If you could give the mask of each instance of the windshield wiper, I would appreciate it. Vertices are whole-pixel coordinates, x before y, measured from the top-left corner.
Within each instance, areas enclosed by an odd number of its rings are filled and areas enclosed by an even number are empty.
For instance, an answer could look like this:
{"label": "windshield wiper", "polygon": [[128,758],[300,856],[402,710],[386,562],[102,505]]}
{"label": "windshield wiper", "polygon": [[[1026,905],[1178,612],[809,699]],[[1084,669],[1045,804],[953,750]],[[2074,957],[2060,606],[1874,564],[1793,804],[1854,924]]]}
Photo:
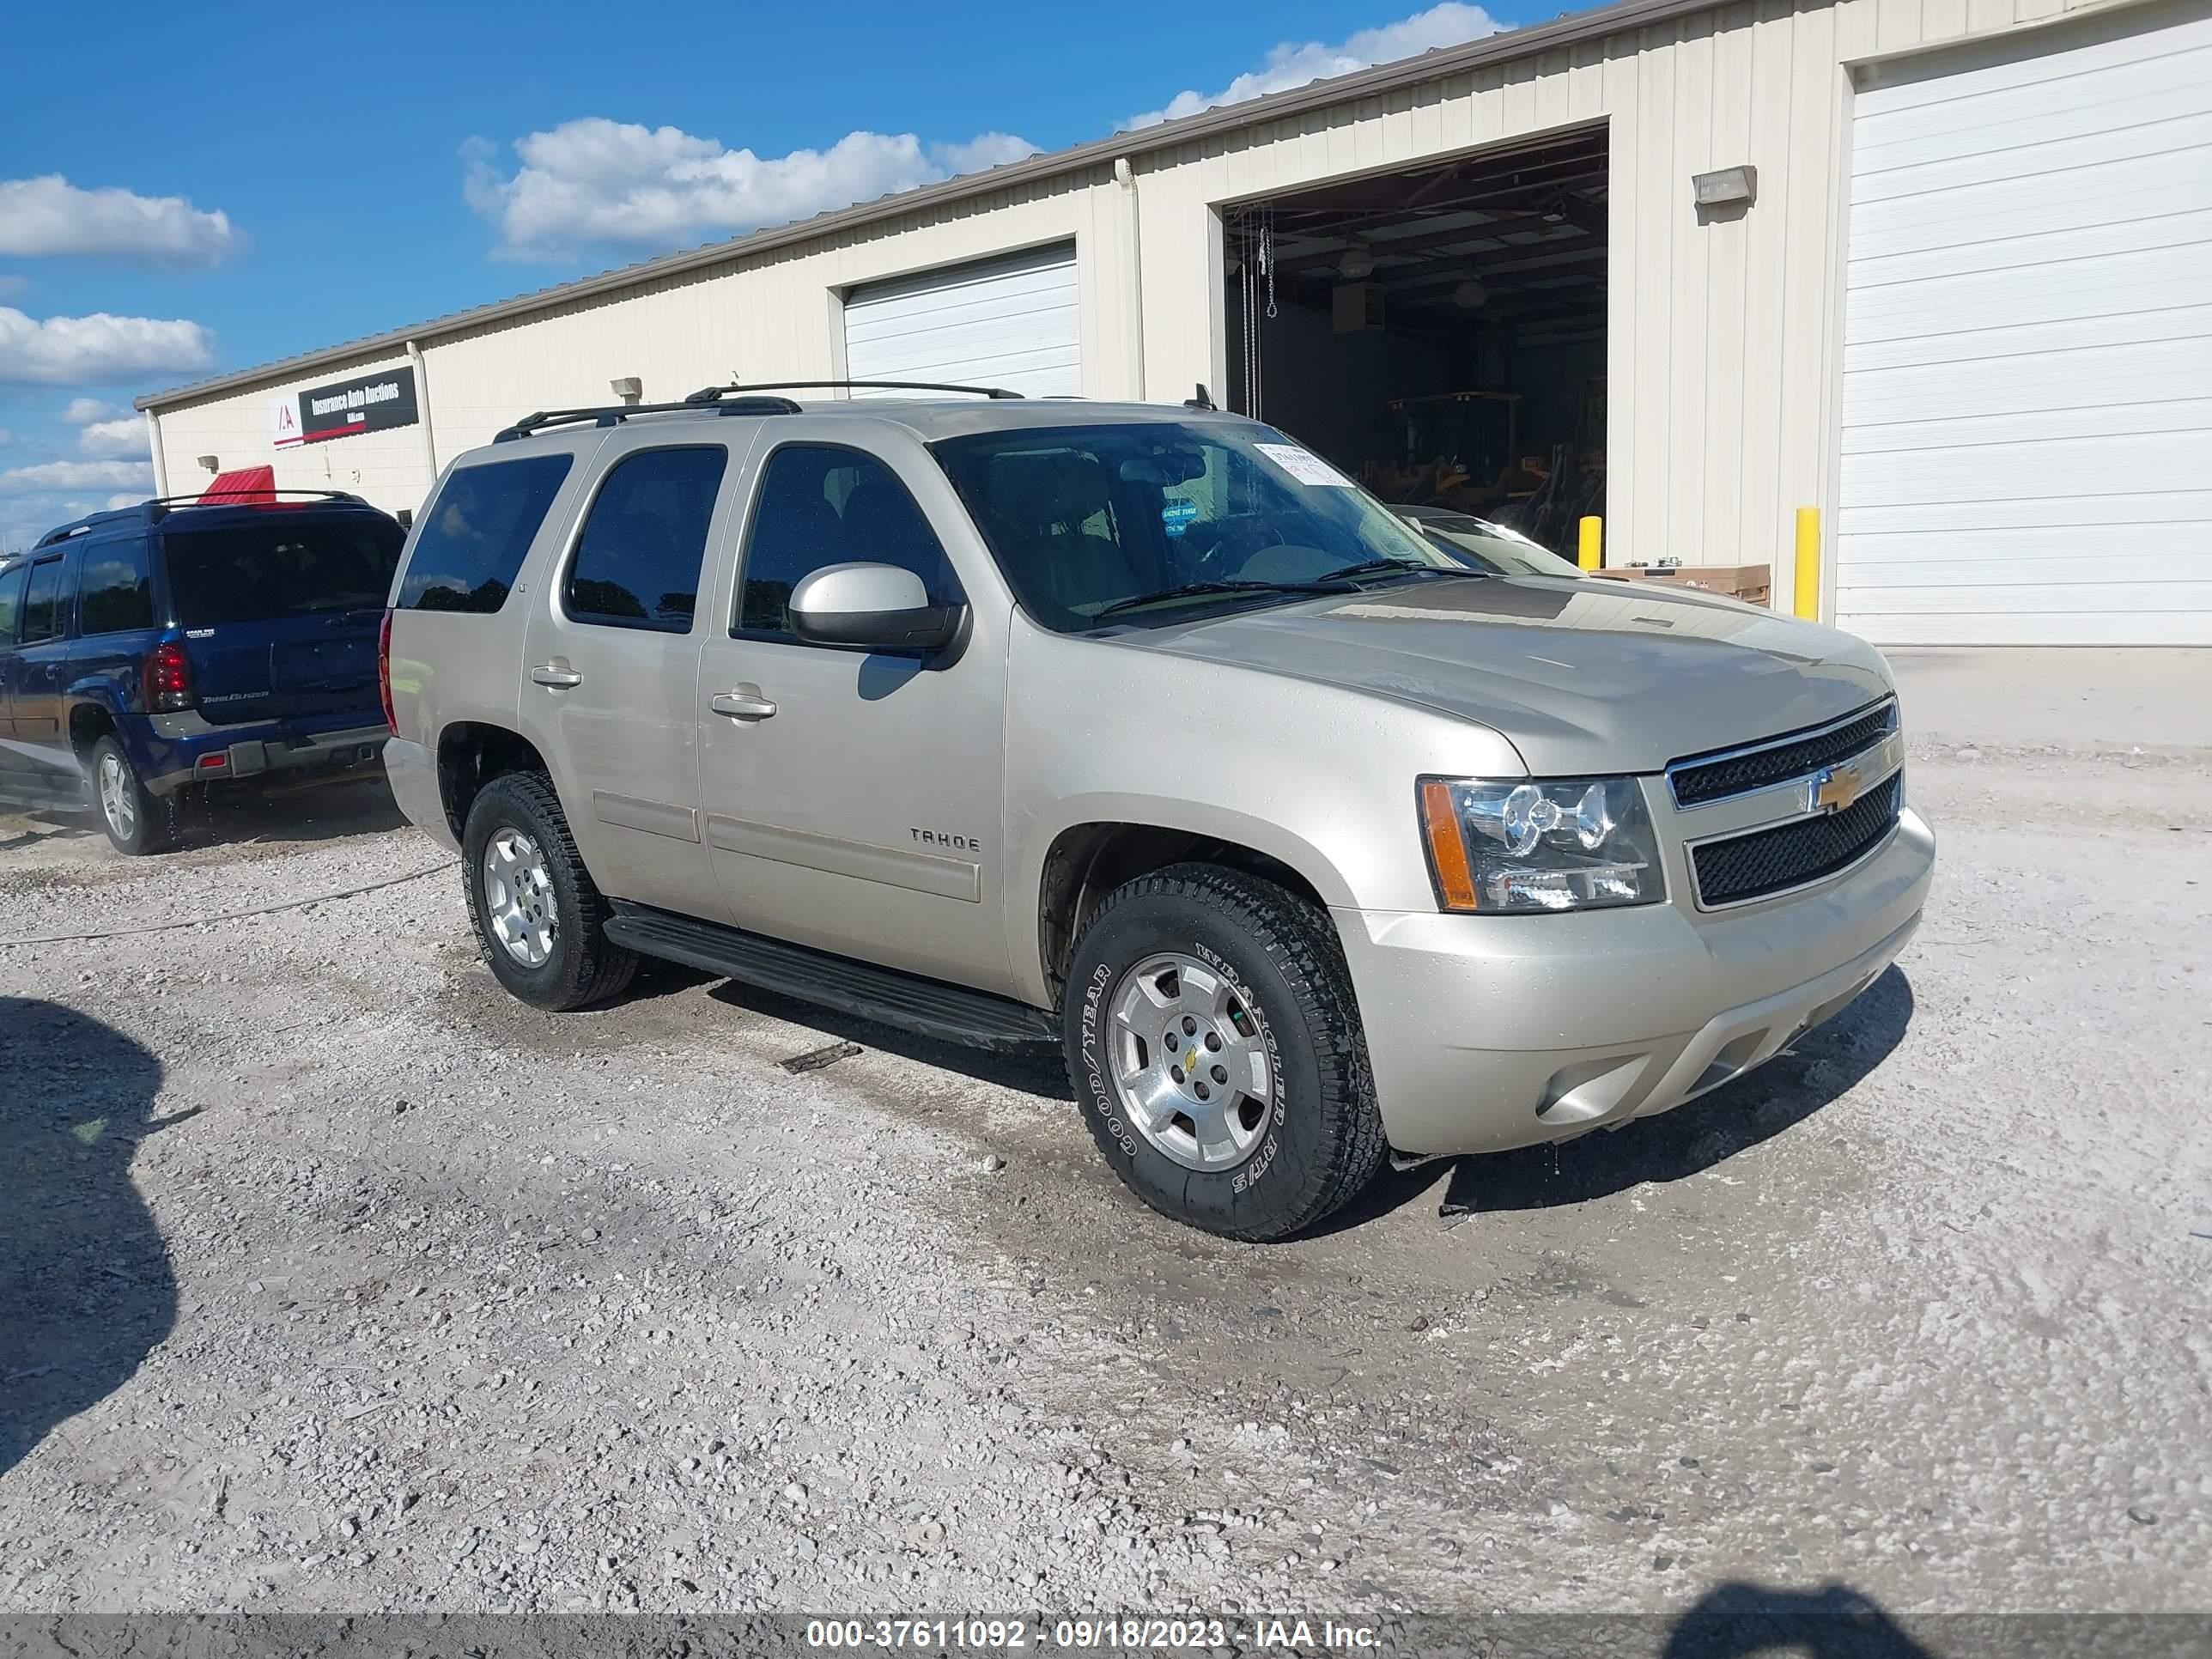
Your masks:
{"label": "windshield wiper", "polygon": [[1377,558],[1330,571],[1316,580],[1328,581],[1339,581],[1364,576],[1398,572],[1437,574],[1455,577],[1484,576],[1491,573],[1466,567],[1442,567],[1407,558]]}
{"label": "windshield wiper", "polygon": [[1094,620],[1103,619],[1129,610],[1182,597],[1244,592],[1264,592],[1321,594],[1342,593],[1357,591],[1345,582],[1328,578],[1310,581],[1273,581],[1250,580],[1209,580],[1186,583],[1114,601],[1093,613]]}

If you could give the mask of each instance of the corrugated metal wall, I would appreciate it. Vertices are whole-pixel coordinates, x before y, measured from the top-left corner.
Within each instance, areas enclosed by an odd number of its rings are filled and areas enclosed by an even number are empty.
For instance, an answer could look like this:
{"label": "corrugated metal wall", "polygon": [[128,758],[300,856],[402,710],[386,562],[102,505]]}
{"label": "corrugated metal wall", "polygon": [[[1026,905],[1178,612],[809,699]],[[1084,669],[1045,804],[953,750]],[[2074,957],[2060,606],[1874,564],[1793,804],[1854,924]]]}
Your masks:
{"label": "corrugated metal wall", "polygon": [[[1127,309],[1115,291],[1100,292],[1101,273],[1126,270],[1115,186],[1102,169],[1022,191],[997,192],[936,213],[894,217],[853,235],[657,280],[491,326],[423,342],[427,395],[441,466],[531,410],[611,403],[611,380],[637,375],[647,401],[672,401],[709,383],[834,377],[842,368],[841,293],[857,284],[1073,237],[1077,246],[1085,395],[1121,396],[1129,351]],[[431,482],[416,427],[270,453],[268,402],[405,358],[374,356],[158,413],[173,490],[189,492],[198,474],[190,458],[213,453],[226,468],[274,459],[280,487],[349,489],[391,510],[418,507]]]}
{"label": "corrugated metal wall", "polygon": [[[1576,125],[1607,124],[1613,161],[1608,312],[1608,562],[1663,558],[1774,563],[1777,605],[1790,604],[1788,550],[1795,507],[1831,505],[1836,443],[1850,64],[2028,24],[2100,0],[1747,0],[1687,19],[1161,151],[1140,160],[1143,390],[1171,401],[1200,380],[1224,391],[1218,207]],[[1118,185],[1104,168],[884,221],[862,233],[769,252],[424,344],[441,463],[527,409],[606,401],[611,378],[640,375],[648,400],[668,399],[717,380],[832,376],[842,364],[838,294],[854,284],[1074,237],[1080,270],[1084,388],[1092,398],[1133,395],[1127,216]],[[416,506],[427,485],[412,428],[295,450],[277,458],[280,483],[356,488],[386,507]],[[173,488],[181,488],[193,454],[216,453],[228,467],[267,458],[267,400],[352,371],[325,367],[307,378],[161,413]],[[1690,199],[1692,173],[1747,161],[1759,168],[1759,200],[1746,213],[1702,218]]]}

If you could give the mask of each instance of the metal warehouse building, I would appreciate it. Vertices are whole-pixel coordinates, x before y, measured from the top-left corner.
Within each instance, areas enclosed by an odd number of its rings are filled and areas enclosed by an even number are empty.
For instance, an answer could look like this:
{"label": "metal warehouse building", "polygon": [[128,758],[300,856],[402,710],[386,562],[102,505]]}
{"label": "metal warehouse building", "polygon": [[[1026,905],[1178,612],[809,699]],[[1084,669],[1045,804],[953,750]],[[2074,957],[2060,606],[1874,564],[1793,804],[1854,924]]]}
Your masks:
{"label": "metal warehouse building", "polygon": [[1771,563],[1779,606],[1794,605],[1790,550],[1799,508],[1820,511],[1823,617],[1883,642],[2212,644],[2212,6],[2029,0],[1631,1],[1012,165],[144,398],[161,492],[189,493],[207,457],[226,470],[273,462],[280,485],[350,489],[392,510],[418,507],[441,466],[528,410],[608,403],[611,383],[635,378],[650,402],[716,383],[854,378],[973,381],[1038,394],[1180,401],[1196,386],[1283,427],[1394,496],[1520,508],[1552,540],[1584,511],[1602,514],[1606,563]]}

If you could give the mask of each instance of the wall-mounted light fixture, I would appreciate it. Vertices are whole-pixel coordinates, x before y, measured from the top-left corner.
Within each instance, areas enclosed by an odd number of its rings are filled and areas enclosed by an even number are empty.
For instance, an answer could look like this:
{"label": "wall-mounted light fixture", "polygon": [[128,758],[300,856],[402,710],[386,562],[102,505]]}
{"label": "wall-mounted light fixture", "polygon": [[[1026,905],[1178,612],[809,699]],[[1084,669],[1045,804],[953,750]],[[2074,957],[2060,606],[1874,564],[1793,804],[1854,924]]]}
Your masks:
{"label": "wall-mounted light fixture", "polygon": [[616,378],[610,382],[611,391],[627,404],[634,406],[640,403],[642,394],[641,378],[634,376]]}
{"label": "wall-mounted light fixture", "polygon": [[1755,166],[1746,164],[1696,174],[1692,179],[1695,205],[1701,208],[1748,204],[1756,199],[1757,172]]}
{"label": "wall-mounted light fixture", "polygon": [[196,458],[198,464],[207,471],[210,475],[216,474],[220,470],[219,458],[215,454],[200,455]]}

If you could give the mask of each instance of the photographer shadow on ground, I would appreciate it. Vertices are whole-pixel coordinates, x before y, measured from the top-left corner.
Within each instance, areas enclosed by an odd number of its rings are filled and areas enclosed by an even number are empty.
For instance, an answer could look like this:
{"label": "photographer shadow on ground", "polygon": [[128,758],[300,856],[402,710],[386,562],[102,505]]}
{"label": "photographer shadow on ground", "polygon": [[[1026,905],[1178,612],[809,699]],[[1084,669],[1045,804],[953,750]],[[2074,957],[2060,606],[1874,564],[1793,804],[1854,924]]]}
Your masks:
{"label": "photographer shadow on ground", "polygon": [[1683,1613],[1670,1629],[1660,1659],[1737,1659],[1741,1656],[1789,1655],[1793,1659],[1936,1659],[1932,1650],[1917,1642],[1875,1601],[1847,1585],[1834,1583],[1803,1591],[1745,1583],[1727,1583],[1715,1586]]}
{"label": "photographer shadow on ground", "polygon": [[0,1476],[9,1472],[61,1423],[100,1401],[126,1381],[173,1325],[178,1298],[168,1254],[150,1212],[135,1188],[129,1166],[143,1139],[192,1113],[156,1122],[151,1115],[163,1076],[161,1062],[135,1041],[95,1018],[45,1000],[0,996]]}

